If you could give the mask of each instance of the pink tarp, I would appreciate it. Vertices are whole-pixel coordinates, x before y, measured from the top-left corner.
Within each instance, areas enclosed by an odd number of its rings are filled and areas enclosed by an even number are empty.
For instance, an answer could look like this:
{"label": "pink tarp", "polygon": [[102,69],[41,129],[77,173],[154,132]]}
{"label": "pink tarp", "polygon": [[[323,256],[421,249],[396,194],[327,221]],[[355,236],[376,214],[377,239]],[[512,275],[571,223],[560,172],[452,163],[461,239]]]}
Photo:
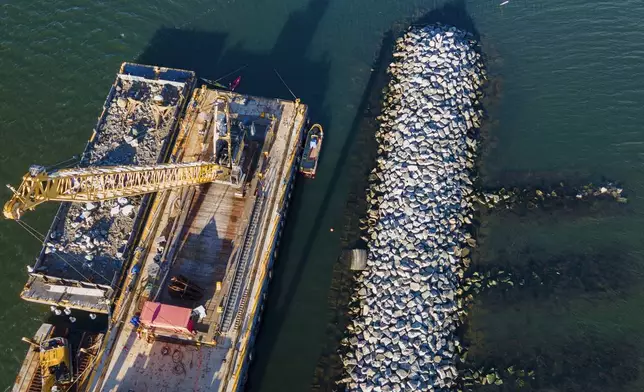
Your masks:
{"label": "pink tarp", "polygon": [[193,329],[193,321],[190,319],[192,311],[190,308],[186,308],[159,303],[146,301],[141,312],[140,321],[144,326],[186,333],[191,333]]}

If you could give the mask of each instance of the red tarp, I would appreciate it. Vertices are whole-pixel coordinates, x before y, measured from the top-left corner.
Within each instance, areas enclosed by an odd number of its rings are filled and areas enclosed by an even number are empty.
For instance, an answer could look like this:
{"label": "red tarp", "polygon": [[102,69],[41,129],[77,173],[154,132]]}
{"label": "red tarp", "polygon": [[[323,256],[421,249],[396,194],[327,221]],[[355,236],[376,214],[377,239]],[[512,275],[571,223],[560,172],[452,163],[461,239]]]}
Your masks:
{"label": "red tarp", "polygon": [[190,308],[186,308],[153,302],[146,301],[143,307],[140,318],[141,323],[145,326],[186,333],[191,333],[193,330],[193,321],[190,319],[192,311]]}

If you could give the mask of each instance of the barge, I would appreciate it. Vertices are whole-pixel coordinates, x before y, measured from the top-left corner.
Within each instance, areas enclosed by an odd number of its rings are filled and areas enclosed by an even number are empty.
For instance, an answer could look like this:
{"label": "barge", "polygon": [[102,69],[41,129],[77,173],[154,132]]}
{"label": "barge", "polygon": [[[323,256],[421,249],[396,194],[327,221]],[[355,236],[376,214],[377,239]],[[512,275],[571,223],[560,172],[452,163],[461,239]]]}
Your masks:
{"label": "barge", "polygon": [[[165,167],[202,168],[212,165],[231,168],[225,174],[194,186],[172,186],[148,195],[81,205],[63,203],[46,238],[56,240],[72,228],[88,226],[82,221],[93,216],[93,211],[120,211],[131,205],[127,239],[120,239],[121,246],[114,248],[109,284],[99,284],[93,279],[83,279],[84,271],[103,275],[100,262],[88,257],[71,271],[59,267],[69,259],[64,243],[46,243],[22,296],[28,300],[90,312],[108,313],[109,324],[91,364],[84,373],[82,391],[161,390],[242,391],[250,362],[268,286],[301,156],[301,147],[306,135],[308,107],[300,102],[258,97],[203,87],[195,89],[193,72],[125,63],[108,97],[98,126],[85,151],[83,165],[106,165],[105,158],[88,160],[106,117],[112,112],[122,112],[122,141],[129,146],[142,134],[158,135],[159,124],[166,124],[168,132],[156,144],[159,149],[147,154]],[[141,83],[161,84],[175,92],[176,99],[169,99],[164,93],[147,95],[153,106],[143,114],[139,128],[130,121],[132,102],[117,89],[126,75]],[[86,248],[96,231],[86,231],[78,237]],[[159,106],[165,107],[162,114],[153,117]],[[134,113],[146,104],[135,103]],[[20,379],[28,378],[24,365]],[[109,161],[113,166],[128,163]],[[86,255],[97,254],[83,249]]]}
{"label": "barge", "polygon": [[[151,248],[142,258],[144,266],[133,291],[141,293],[120,309],[124,323],[110,330],[103,357],[95,370],[91,391],[148,390],[183,390],[187,384],[192,391],[236,391],[242,389],[261,315],[261,311],[296,175],[307,109],[302,103],[240,95],[235,93],[202,88],[195,93],[181,127],[178,161],[198,160],[204,144],[211,143],[219,121],[213,111],[222,98],[230,103],[230,116],[241,133],[249,135],[242,152],[246,160],[243,183],[239,189],[224,183],[212,183],[198,188],[176,189],[161,195],[149,221]],[[190,281],[195,294],[185,298],[173,294],[177,280]],[[232,157],[240,146],[232,144]]]}
{"label": "barge", "polygon": [[[152,194],[124,201],[122,207],[118,203],[92,204],[62,203],[47,234],[43,247],[34,265],[28,267],[29,277],[20,297],[28,301],[98,313],[108,313],[112,302],[123,277],[124,265],[136,247],[137,238],[150,203]],[[123,63],[104,104],[102,112],[80,159],[79,166],[146,164],[166,162],[173,143],[180,117],[193,90],[196,78],[194,72],[128,63]],[[164,99],[163,114],[154,101]]]}

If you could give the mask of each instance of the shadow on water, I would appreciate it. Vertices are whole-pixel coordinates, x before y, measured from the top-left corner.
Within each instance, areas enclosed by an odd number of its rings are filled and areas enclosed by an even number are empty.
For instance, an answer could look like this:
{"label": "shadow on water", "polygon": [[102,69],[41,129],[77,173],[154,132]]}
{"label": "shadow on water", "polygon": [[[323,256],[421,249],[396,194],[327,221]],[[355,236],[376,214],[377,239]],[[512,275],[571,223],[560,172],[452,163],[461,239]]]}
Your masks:
{"label": "shadow on water", "polygon": [[157,31],[144,51],[135,61],[141,63],[194,70],[199,78],[215,80],[237,69],[241,70],[219,81],[226,85],[238,76],[242,77],[241,82],[236,91],[253,95],[294,99],[274,71],[275,68],[284,79],[289,88],[309,107],[311,114],[318,122],[326,123],[331,119],[327,109],[323,107],[326,96],[330,63],[326,55],[320,60],[312,60],[307,57],[307,50],[328,5],[328,0],[313,0],[305,8],[290,15],[272,49],[264,54],[245,50],[242,42],[226,49],[227,34],[222,32],[211,32],[191,30],[184,30],[168,27],[161,28]]}
{"label": "shadow on water", "polygon": [[[366,245],[360,238],[359,219],[368,211],[364,192],[368,185],[368,177],[377,157],[377,144],[374,136],[379,124],[375,118],[381,113],[381,91],[388,82],[386,71],[391,60],[396,34],[392,31],[388,31],[383,39],[380,51],[372,66],[372,72],[360,102],[357,113],[351,127],[350,138],[343,148],[342,160],[336,168],[336,173],[344,170],[352,181],[344,213],[341,237],[341,247],[346,248],[362,247]],[[311,390],[320,391],[329,391],[337,389],[335,381],[342,375],[343,367],[338,353],[339,345],[350,319],[346,309],[353,293],[353,274],[346,263],[341,258],[333,265],[332,280],[327,301],[328,315],[328,322],[321,354],[317,364]]]}
{"label": "shadow on water", "polygon": [[227,33],[188,30],[166,27],[162,27],[156,32],[142,54],[135,61],[139,63],[191,70],[195,72],[198,77],[209,78],[215,78],[226,72],[218,67],[218,63],[223,53],[227,37]]}
{"label": "shadow on water", "polygon": [[413,21],[412,25],[417,26],[421,26],[435,24],[451,25],[463,31],[466,31],[470,33],[476,41],[480,41],[480,35],[476,27],[473,19],[467,10],[466,4],[465,0],[454,0],[446,3],[442,6],[431,11],[425,14]]}
{"label": "shadow on water", "polygon": [[[239,72],[221,80],[225,85],[238,76],[243,76],[237,91],[253,95],[293,99],[285,85],[281,82],[274,69],[278,71],[288,86],[309,108],[309,116],[321,124],[328,124],[331,120],[331,114],[326,106],[330,64],[326,54],[319,60],[312,60],[308,53],[309,46],[328,7],[330,0],[311,0],[301,9],[290,14],[274,46],[267,53],[247,51],[241,43],[226,49],[227,34],[222,32],[208,32],[170,28],[161,28],[156,32],[149,45],[136,61],[142,63],[194,70],[200,78],[216,79],[236,69],[243,67]],[[304,250],[301,257],[285,266],[279,256],[276,265],[276,278],[270,286],[266,310],[270,325],[262,326],[255,345],[261,354],[254,362],[250,371],[247,389],[256,390],[263,379],[276,341],[270,332],[264,330],[269,326],[271,331],[279,331],[289,309],[302,274],[321,220],[326,214],[331,196],[334,192],[342,161],[336,168],[331,182],[320,205],[314,207],[318,212],[314,219],[313,230],[306,236]],[[285,302],[278,303],[270,297],[280,284],[280,271],[286,268],[293,270],[293,277],[287,287],[280,287],[279,291],[284,293]],[[280,252],[287,255],[289,246],[296,233],[292,224],[287,224],[284,231]],[[302,186],[297,186],[293,194],[291,210],[298,210],[301,204]],[[332,132],[325,143],[331,144]]]}

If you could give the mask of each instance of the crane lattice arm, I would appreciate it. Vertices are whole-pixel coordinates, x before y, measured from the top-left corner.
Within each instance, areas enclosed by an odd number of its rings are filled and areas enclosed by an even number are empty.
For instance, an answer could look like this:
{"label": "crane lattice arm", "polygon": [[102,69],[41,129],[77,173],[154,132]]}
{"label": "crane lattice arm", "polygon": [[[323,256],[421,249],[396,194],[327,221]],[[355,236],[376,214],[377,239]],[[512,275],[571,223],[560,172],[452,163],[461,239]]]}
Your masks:
{"label": "crane lattice arm", "polygon": [[94,167],[75,169],[66,169],[48,172],[42,166],[32,166],[29,173],[24,176],[21,184],[17,190],[10,186],[14,196],[4,205],[3,213],[7,219],[18,219],[24,211],[33,209],[38,205],[47,201],[60,201],[77,202],[102,201],[116,198],[140,195],[175,188],[212,182],[219,180],[224,181],[230,180],[231,169],[211,162],[194,162],[190,163],[164,164],[139,166]]}

